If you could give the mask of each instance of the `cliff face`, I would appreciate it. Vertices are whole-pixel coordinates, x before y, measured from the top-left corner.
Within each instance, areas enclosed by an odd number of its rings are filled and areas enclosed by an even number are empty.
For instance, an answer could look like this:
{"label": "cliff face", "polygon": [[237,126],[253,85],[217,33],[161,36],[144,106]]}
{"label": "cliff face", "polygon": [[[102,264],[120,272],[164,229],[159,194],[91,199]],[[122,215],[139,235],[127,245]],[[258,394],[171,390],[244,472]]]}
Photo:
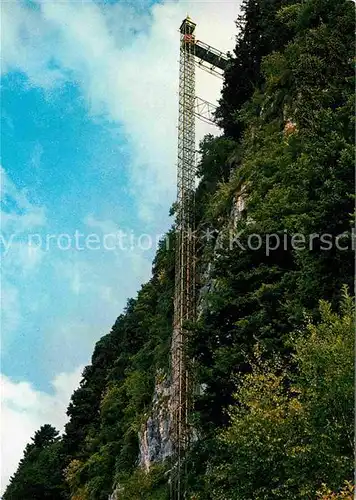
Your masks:
{"label": "cliff face", "polygon": [[172,455],[171,425],[170,398],[171,391],[169,381],[161,372],[156,376],[156,380],[152,402],[152,407],[151,412],[139,433],[139,466],[148,471],[153,463],[161,462]]}
{"label": "cliff face", "polygon": [[[171,410],[170,405],[171,389],[169,378],[164,375],[162,371],[157,374],[152,401],[152,406],[151,411],[142,427],[138,435],[139,443],[139,449],[138,466],[149,472],[151,466],[156,463],[160,463],[172,456],[173,446],[171,435],[172,427]],[[215,289],[215,283],[212,277],[213,267],[212,262],[208,262],[206,267],[202,274],[201,286],[198,293],[197,316],[199,319],[208,306],[209,293]],[[245,201],[241,195],[237,195],[235,203],[226,224],[226,228],[235,227],[236,221],[240,219],[245,209]],[[213,258],[221,243],[222,231],[218,236],[215,245],[213,253]],[[203,394],[205,388],[204,384],[195,389],[198,394]],[[194,432],[194,440],[198,438]]]}
{"label": "cliff face", "polygon": [[[139,451],[138,460],[138,468],[146,473],[150,471],[153,465],[162,463],[172,455],[173,445],[171,437],[171,431],[172,425],[170,404],[171,388],[169,379],[160,369],[156,376],[151,410],[142,426],[138,436]],[[108,500],[119,500],[125,490],[126,489],[118,483],[111,495],[109,495]]]}

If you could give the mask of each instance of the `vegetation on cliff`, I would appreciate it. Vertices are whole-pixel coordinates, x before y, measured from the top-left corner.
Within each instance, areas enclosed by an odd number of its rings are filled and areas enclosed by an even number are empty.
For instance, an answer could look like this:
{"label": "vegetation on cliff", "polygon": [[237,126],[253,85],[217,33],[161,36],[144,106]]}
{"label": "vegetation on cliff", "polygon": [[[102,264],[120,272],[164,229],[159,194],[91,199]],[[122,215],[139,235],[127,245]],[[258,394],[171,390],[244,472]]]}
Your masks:
{"label": "vegetation on cliff", "polygon": [[[190,328],[189,354],[194,361],[194,377],[205,389],[196,399],[192,418],[199,437],[188,456],[188,486],[190,499],[267,500],[352,498],[353,440],[353,359],[354,309],[352,295],[354,261],[351,232],[354,221],[354,3],[348,0],[245,0],[238,24],[239,32],[234,56],[230,60],[217,118],[225,133],[219,138],[208,136],[202,141],[196,196],[199,286],[200,298],[198,319]],[[62,499],[83,500],[106,500],[116,484],[121,486],[120,499],[168,499],[167,473],[170,463],[156,464],[149,474],[137,468],[139,431],[149,415],[157,373],[169,373],[169,350],[172,325],[174,282],[174,227],[162,242],[153,263],[152,278],[127,305],[110,332],[96,344],[91,364],[85,368],[80,386],[73,394],[67,411],[69,420],[62,438],[51,426],[42,427],[35,435],[5,493],[4,500]],[[246,207],[234,215],[237,201]]]}

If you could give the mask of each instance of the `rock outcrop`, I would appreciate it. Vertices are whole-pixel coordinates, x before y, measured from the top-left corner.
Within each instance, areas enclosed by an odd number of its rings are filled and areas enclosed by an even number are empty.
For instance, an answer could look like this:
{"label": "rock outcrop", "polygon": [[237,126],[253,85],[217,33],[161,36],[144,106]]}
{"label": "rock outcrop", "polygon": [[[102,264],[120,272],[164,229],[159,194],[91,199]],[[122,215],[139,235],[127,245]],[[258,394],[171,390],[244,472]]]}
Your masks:
{"label": "rock outcrop", "polygon": [[172,455],[171,423],[170,400],[171,389],[169,379],[161,372],[157,374],[156,381],[152,403],[152,409],[139,435],[139,466],[147,470],[149,470],[151,464],[163,461]]}

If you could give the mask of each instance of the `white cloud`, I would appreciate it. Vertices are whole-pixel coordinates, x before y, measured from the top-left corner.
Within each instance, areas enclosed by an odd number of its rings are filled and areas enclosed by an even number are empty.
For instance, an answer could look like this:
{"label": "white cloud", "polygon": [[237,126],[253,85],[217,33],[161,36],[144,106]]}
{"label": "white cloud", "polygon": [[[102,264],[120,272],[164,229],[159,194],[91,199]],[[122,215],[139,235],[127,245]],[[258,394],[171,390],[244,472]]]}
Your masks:
{"label": "white cloud", "polygon": [[1,205],[0,221],[1,245],[1,281],[0,286],[1,320],[2,337],[4,342],[5,333],[13,332],[19,325],[21,318],[21,304],[19,291],[15,284],[16,280],[26,277],[37,269],[43,257],[43,252],[38,248],[30,248],[27,243],[27,235],[32,231],[46,224],[45,209],[31,202],[29,194],[25,189],[19,189],[12,181],[4,169],[0,166],[0,183]]}
{"label": "white cloud", "polygon": [[17,382],[4,375],[0,375],[1,391],[1,491],[5,488],[11,475],[15,472],[17,465],[23,454],[24,449],[30,438],[40,426],[49,423],[62,432],[66,419],[66,411],[72,392],[80,382],[83,366],[70,373],[59,373],[52,382],[53,390],[52,394],[35,390],[29,382]]}
{"label": "white cloud", "polygon": [[160,234],[136,234],[124,227],[121,227],[110,219],[102,220],[92,215],[89,215],[83,220],[87,227],[94,229],[98,229],[101,233],[101,245],[105,243],[104,236],[116,236],[116,239],[111,238],[107,243],[109,247],[116,245],[116,249],[112,251],[108,250],[114,257],[116,261],[115,268],[122,277],[128,272],[137,278],[138,276],[143,280],[149,278],[148,265],[150,262],[150,255],[147,255],[147,250],[156,249],[161,236]]}
{"label": "white cloud", "polygon": [[116,223],[111,220],[101,220],[92,215],[87,215],[89,216],[85,217],[84,222],[89,228],[96,228],[100,230],[103,234],[121,234],[122,231],[123,233],[123,228],[120,228]]}
{"label": "white cloud", "polygon": [[58,279],[66,280],[71,291],[76,295],[78,295],[84,291],[88,292],[88,284],[94,285],[93,281],[92,272],[93,271],[85,260],[79,260],[79,258],[71,258],[68,256],[62,260],[58,259],[52,260],[52,265],[56,270]]}
{"label": "white cloud", "polygon": [[[17,288],[6,280],[5,278],[1,277],[0,295],[1,313],[1,331],[13,332],[19,325],[20,321],[20,317],[19,296]],[[2,343],[4,340],[2,337]]]}
{"label": "white cloud", "polygon": [[1,215],[1,229],[2,233],[7,233],[12,232],[18,234],[29,229],[44,225],[46,221],[44,208],[37,205],[31,202],[27,189],[19,189],[16,185],[10,178],[4,168],[0,165],[0,181]]}
{"label": "white cloud", "polygon": [[[197,37],[222,50],[230,50],[234,47],[235,24],[240,2],[236,1],[192,2],[177,1],[155,4],[150,11],[134,8],[133,4],[99,5],[93,2],[43,2],[38,10],[29,9],[16,3],[3,5],[3,70],[20,69],[28,75],[31,84],[50,89],[69,78],[80,85],[91,112],[114,122],[122,123],[133,150],[133,163],[131,167],[131,188],[137,199],[137,209],[143,218],[152,218],[158,205],[166,208],[175,195],[175,181],[179,38],[178,27],[188,11],[197,24]],[[212,101],[217,100],[221,83],[212,76],[203,74],[198,76],[198,94]],[[212,128],[198,125],[198,139]]]}
{"label": "white cloud", "polygon": [[29,248],[27,244],[29,232],[44,226],[46,223],[46,219],[44,207],[39,206],[30,200],[30,193],[25,189],[19,189],[16,185],[10,178],[4,168],[0,166],[0,192],[1,204],[0,219],[1,241],[1,249],[3,253],[3,258],[2,263],[5,271],[9,271],[16,264],[14,271],[18,272],[21,266],[27,270],[33,268],[39,261],[41,257],[41,253]]}
{"label": "white cloud", "polygon": [[27,241],[17,241],[16,238],[11,240],[11,246],[8,252],[4,252],[3,263],[3,272],[7,275],[26,276],[27,276],[38,267],[44,255],[44,251],[39,247],[29,245]]}
{"label": "white cloud", "polygon": [[32,155],[30,161],[30,165],[34,168],[38,169],[40,167],[44,151],[43,148],[40,143],[36,142],[33,149]]}

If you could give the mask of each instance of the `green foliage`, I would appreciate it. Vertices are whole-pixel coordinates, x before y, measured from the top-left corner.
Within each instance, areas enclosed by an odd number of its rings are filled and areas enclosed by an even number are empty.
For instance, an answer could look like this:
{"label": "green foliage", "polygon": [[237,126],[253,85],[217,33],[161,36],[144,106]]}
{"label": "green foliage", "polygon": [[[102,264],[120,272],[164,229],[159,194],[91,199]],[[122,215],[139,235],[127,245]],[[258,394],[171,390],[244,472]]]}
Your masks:
{"label": "green foliage", "polygon": [[243,107],[251,98],[255,90],[263,84],[264,78],[261,72],[261,63],[264,56],[282,48],[292,37],[293,31],[288,25],[282,22],[276,14],[282,6],[298,3],[298,0],[245,0],[242,4],[242,12],[236,23],[238,30],[236,46],[228,68],[225,73],[225,78],[223,90],[217,117],[227,136],[237,139],[241,138],[245,125],[240,116],[240,112]]}
{"label": "green foliage", "polygon": [[353,485],[350,481],[346,481],[344,487],[337,492],[333,492],[328,488],[324,484],[321,490],[317,492],[317,496],[318,500],[353,500],[355,491],[355,487]]}
{"label": "green foliage", "polygon": [[152,467],[149,472],[142,470],[137,470],[131,475],[127,476],[123,475],[118,478],[119,491],[120,499],[125,500],[169,500],[168,479],[167,472],[163,466],[157,465]]}
{"label": "green foliage", "polygon": [[58,437],[58,431],[50,425],[46,424],[37,431],[32,439],[31,443],[27,445],[23,457],[2,498],[6,500],[42,500],[47,499],[52,500],[56,499],[58,500],[67,498],[67,489],[63,480],[62,469],[62,447]]}
{"label": "green foliage", "polygon": [[[71,488],[71,496],[91,500],[106,499],[113,489],[117,478],[122,476],[129,477],[136,465],[138,454],[138,433],[151,404],[155,377],[157,370],[167,370],[168,351],[171,332],[174,265],[174,239],[171,232],[161,243],[153,265],[153,277],[147,284],[143,285],[136,300],[129,300],[125,313],[118,318],[110,334],[103,338],[97,343],[92,360],[92,365],[85,370],[81,387],[74,393],[69,410],[70,419],[63,439],[65,444],[69,441],[77,445],[76,451],[71,455],[75,467],[69,469],[70,473],[67,477]],[[95,395],[95,401],[87,399]]]}
{"label": "green foliage", "polygon": [[[204,395],[197,400],[196,408],[206,432],[210,432],[210,427],[227,423],[225,409],[231,402],[231,395],[236,385],[233,375],[248,371],[245,354],[251,353],[257,340],[270,355],[278,351],[288,359],[291,348],[287,343],[290,332],[302,324],[304,309],[317,317],[319,298],[330,300],[334,308],[338,304],[342,283],[352,286],[354,258],[351,246],[351,230],[350,215],[353,211],[354,160],[352,154],[354,143],[352,61],[353,10],[346,1],[327,4],[335,15],[326,14],[310,25],[306,20],[311,2],[302,3],[293,14],[303,17],[303,28],[296,30],[294,36],[281,52],[269,55],[263,60],[264,86],[257,90],[240,115],[246,125],[244,139],[239,147],[240,164],[227,183],[221,184],[210,198],[205,213],[210,213],[209,225],[221,229],[220,218],[227,220],[226,212],[234,190],[244,185],[248,218],[242,217],[235,222],[238,241],[234,243],[231,233],[220,231],[219,243],[209,255],[211,290],[206,299],[206,307],[191,337],[191,355],[197,362],[198,380],[208,385]],[[292,237],[295,233],[305,238],[305,249],[292,246]],[[267,240],[274,233],[281,241],[276,249],[268,251]],[[295,124],[292,133],[286,132],[285,125],[290,121]],[[327,235],[331,244],[322,246],[321,234]],[[261,247],[255,250],[256,234],[262,239]],[[347,250],[336,247],[337,238],[342,241]]]}
{"label": "green foliage", "polygon": [[[350,0],[245,0],[237,25],[239,29],[234,57],[229,62],[217,117],[225,133],[220,137],[207,136],[201,143],[195,216],[198,236],[208,235],[197,242],[197,295],[199,299],[199,319],[189,327],[188,353],[194,361],[194,377],[204,390],[196,397],[192,419],[199,438],[188,454],[188,486],[190,499],[211,500],[328,499],[351,498],[353,402],[353,304],[342,285],[351,288],[355,262],[349,233],[354,223],[354,74],[353,70],[354,6]],[[61,440],[50,425],[40,429],[26,449],[23,458],[4,495],[4,500],[37,499],[106,500],[116,485],[121,499],[168,499],[168,464],[155,465],[148,473],[137,468],[138,434],[151,409],[156,373],[168,374],[172,328],[175,264],[175,229],[162,240],[153,264],[152,276],[116,321],[110,333],[99,340],[78,388],[73,394],[67,412],[69,419]],[[246,210],[234,219],[232,209],[243,191]],[[330,235],[330,248],[323,248],[321,238],[308,239],[312,233]],[[292,245],[292,236],[297,233],[306,239],[305,249]],[[280,245],[272,250],[266,244],[271,233],[280,238]],[[249,241],[257,235],[262,239],[261,248],[250,248]],[[338,249],[336,241],[349,249]],[[340,314],[334,313],[341,301]]]}
{"label": "green foliage", "polygon": [[314,498],[317,491],[327,484],[331,492],[341,489],[345,480],[352,481],[353,465],[352,451],[353,447],[353,374],[354,312],[352,299],[344,292],[340,315],[333,313],[329,303],[320,301],[320,324],[308,323],[304,331],[294,337],[295,352],[291,370],[287,370],[279,361],[266,361],[258,350],[252,365],[252,372],[241,378],[235,398],[236,403],[230,408],[230,426],[221,433],[220,438],[227,450],[228,461],[217,463],[212,459],[210,475],[206,478],[213,499],[303,499]]}

